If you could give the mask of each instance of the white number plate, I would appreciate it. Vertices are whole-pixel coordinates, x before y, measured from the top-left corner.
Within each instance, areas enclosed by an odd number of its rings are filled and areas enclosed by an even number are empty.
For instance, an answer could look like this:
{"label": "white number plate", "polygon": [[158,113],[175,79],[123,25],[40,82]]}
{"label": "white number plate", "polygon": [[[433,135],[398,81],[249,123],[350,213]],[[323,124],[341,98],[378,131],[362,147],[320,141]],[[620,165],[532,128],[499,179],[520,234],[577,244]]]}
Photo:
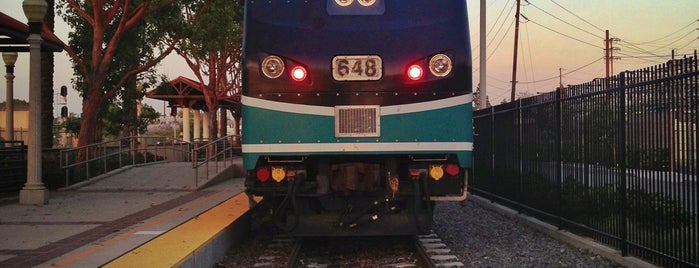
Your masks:
{"label": "white number plate", "polygon": [[332,70],[333,78],[338,81],[357,81],[378,80],[382,78],[382,61],[380,57],[376,55],[342,55],[336,56],[332,59]]}

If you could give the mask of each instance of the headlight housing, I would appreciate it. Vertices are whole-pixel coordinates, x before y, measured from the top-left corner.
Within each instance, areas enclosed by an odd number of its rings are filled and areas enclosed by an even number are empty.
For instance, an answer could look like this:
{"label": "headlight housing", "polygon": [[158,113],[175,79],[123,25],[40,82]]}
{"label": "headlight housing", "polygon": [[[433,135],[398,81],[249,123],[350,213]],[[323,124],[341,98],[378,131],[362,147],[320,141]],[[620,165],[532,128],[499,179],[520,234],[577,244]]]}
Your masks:
{"label": "headlight housing", "polygon": [[335,0],[336,4],[338,4],[340,6],[348,6],[352,4],[353,0]]}
{"label": "headlight housing", "polygon": [[376,0],[357,0],[360,5],[365,6],[365,7],[370,6],[376,3]]}
{"label": "headlight housing", "polygon": [[269,78],[278,78],[284,73],[285,65],[283,61],[280,57],[272,55],[273,56],[268,56],[262,61],[261,68],[264,75]]}
{"label": "headlight housing", "polygon": [[429,63],[429,67],[430,71],[434,76],[439,77],[444,77],[450,74],[452,70],[453,66],[452,59],[448,56],[444,54],[438,54],[431,57]]}

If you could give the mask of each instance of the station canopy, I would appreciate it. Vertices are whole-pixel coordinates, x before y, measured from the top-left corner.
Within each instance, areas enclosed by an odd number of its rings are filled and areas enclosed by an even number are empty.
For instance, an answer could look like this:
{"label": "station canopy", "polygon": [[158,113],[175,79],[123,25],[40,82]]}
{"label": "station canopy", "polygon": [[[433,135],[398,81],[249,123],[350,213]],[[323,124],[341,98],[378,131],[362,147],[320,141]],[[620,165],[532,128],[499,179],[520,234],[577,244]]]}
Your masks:
{"label": "station canopy", "polygon": [[[170,107],[183,107],[206,111],[208,110],[200,84],[196,81],[191,79],[180,76],[169,82],[169,85],[163,84],[156,88],[147,92],[146,97],[160,100],[167,101]],[[234,96],[230,97],[219,98],[219,107],[226,108],[232,110],[236,109],[240,103],[239,98]]]}
{"label": "station canopy", "polygon": [[[0,52],[29,52],[29,45],[27,39],[29,35],[29,26],[1,12],[0,13]],[[59,52],[63,51],[61,40],[51,32],[43,31],[41,35],[44,40],[41,45],[41,50],[44,52]]]}

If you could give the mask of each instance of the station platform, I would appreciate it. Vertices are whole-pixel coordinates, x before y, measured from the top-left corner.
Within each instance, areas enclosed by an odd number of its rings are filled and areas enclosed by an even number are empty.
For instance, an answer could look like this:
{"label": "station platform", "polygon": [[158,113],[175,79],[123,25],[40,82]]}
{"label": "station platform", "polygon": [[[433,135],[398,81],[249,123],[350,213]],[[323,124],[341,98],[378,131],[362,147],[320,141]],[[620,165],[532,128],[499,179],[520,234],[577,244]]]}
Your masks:
{"label": "station platform", "polygon": [[[201,230],[206,229],[210,232],[218,232],[248,210],[249,202],[243,193],[242,163],[239,159],[224,165],[210,180],[195,182],[195,174],[189,162],[167,162],[129,168],[91,181],[78,187],[49,192],[48,205],[20,205],[17,199],[0,199],[0,267],[148,267],[183,266],[176,261],[172,262],[160,254],[174,254],[173,249],[165,249],[161,246],[145,246],[178,229],[186,229],[187,223],[202,218],[205,224],[195,222],[178,236],[190,238],[198,236]],[[157,252],[147,259],[163,261],[166,264],[148,263],[137,260],[130,262],[116,262],[138,254],[145,255],[154,248],[163,248],[166,252]],[[180,244],[191,243],[176,237]],[[217,226],[205,225],[218,221]],[[205,220],[208,212],[209,217],[216,220]]]}

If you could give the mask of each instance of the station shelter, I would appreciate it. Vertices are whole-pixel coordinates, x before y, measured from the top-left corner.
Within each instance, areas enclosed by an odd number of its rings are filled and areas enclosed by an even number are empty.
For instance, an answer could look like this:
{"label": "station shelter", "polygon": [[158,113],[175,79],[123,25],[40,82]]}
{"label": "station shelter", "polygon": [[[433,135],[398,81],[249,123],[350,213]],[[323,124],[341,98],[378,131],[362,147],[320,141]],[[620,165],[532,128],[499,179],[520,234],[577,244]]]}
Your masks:
{"label": "station shelter", "polygon": [[[0,49],[5,67],[5,76],[7,86],[3,95],[6,96],[4,103],[0,103],[0,129],[1,137],[8,140],[22,141],[26,142],[29,124],[28,105],[24,104],[15,104],[8,99],[14,99],[14,65],[19,53],[26,53],[28,58],[29,48],[29,44],[27,40],[30,34],[28,25],[4,13],[0,12]],[[42,40],[41,47],[41,53],[51,53],[63,51],[62,43],[58,37],[52,33],[44,29],[41,33]],[[43,73],[45,71],[42,67],[42,86],[52,87],[53,83],[45,79],[51,79],[51,77]],[[20,88],[16,90],[28,90],[28,88]]]}
{"label": "station shelter", "polygon": [[[232,96],[228,97],[218,98],[218,107],[220,111],[218,120],[211,120],[203,91],[199,82],[185,77],[180,76],[170,81],[168,85],[162,85],[146,93],[146,97],[166,101],[171,109],[171,116],[177,116],[177,109],[182,109],[182,140],[189,142],[206,141],[210,140],[209,126],[210,122],[222,122],[224,126],[227,119],[227,113],[229,110],[236,120],[236,126],[238,126],[240,121],[240,102],[239,97]],[[225,130],[225,126],[221,129]]]}

